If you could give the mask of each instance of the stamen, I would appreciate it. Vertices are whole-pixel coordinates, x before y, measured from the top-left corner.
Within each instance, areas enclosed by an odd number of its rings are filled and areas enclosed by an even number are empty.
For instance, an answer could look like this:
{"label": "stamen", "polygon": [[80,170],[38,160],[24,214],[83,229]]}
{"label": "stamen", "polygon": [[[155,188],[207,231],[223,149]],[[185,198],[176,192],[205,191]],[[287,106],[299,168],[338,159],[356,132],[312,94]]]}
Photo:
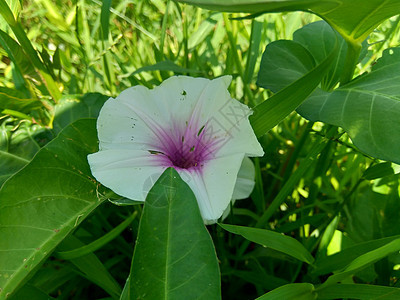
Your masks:
{"label": "stamen", "polygon": [[[193,123],[189,127],[187,123],[184,128],[174,127],[173,134],[169,134],[170,140],[164,139],[162,140],[160,149],[156,151],[151,150],[150,153],[155,154],[163,154],[160,158],[166,165],[184,169],[198,169],[202,167],[206,161],[210,159],[215,154],[215,150],[218,149],[217,144],[210,136],[205,134],[207,128],[205,124],[200,128]],[[167,135],[166,131],[159,135],[162,136]]]}

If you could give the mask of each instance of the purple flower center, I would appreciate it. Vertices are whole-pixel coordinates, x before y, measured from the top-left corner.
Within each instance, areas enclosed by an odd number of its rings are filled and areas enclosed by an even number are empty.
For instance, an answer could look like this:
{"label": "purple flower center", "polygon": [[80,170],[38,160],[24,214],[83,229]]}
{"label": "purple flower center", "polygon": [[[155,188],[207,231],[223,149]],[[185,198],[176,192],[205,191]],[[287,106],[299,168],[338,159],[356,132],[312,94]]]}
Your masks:
{"label": "purple flower center", "polygon": [[186,126],[182,128],[175,126],[170,130],[158,129],[157,134],[159,140],[154,150],[148,150],[152,154],[157,155],[158,163],[164,166],[178,168],[182,169],[199,170],[203,167],[204,163],[213,158],[219,148],[218,146],[220,139],[219,139],[208,132],[207,124],[199,128],[193,124],[186,124]]}

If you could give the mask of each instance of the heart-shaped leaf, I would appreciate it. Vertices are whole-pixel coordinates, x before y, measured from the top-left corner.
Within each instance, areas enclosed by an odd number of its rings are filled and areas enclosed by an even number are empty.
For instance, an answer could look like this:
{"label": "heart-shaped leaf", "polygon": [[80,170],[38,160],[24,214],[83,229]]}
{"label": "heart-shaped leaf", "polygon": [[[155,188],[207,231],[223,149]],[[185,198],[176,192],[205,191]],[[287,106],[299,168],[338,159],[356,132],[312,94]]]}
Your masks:
{"label": "heart-shaped leaf", "polygon": [[400,130],[400,86],[399,82],[400,66],[400,48],[386,49],[382,57],[373,68],[369,74],[362,75],[351,82],[337,89],[330,93],[320,90],[315,93],[299,107],[298,112],[307,119],[314,121],[321,121],[341,127],[346,130],[355,145],[361,150],[373,157],[400,163],[400,141],[398,137]]}
{"label": "heart-shaped leaf", "polygon": [[[254,115],[250,116],[250,121],[257,136],[260,136],[264,134],[275,126],[299,106],[317,87],[328,71],[329,71],[337,53],[337,44],[334,45],[328,56],[304,75],[265,101],[254,107]],[[295,78],[309,67],[314,65],[313,59],[306,49],[299,44],[292,42],[288,45],[288,51],[284,54],[292,53],[291,58],[297,63],[296,66],[300,68],[300,72],[296,69],[294,73],[286,72],[279,66],[273,69],[281,75],[288,73],[288,77]],[[262,77],[269,65],[263,58],[260,68],[258,84],[265,87],[265,83]],[[265,59],[269,45],[263,55]],[[282,54],[278,60],[285,60]],[[304,59],[296,59],[298,54]],[[291,69],[284,65],[283,69]],[[283,40],[276,43],[282,43],[286,44]]]}

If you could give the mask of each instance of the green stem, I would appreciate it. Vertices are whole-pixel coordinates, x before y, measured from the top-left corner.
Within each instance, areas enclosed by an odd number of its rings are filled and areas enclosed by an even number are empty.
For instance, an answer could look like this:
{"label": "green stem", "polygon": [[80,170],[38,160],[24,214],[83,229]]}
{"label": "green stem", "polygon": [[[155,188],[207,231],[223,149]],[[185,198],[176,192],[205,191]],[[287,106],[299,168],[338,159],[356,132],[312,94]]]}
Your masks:
{"label": "green stem", "polygon": [[356,66],[358,61],[362,46],[361,43],[357,42],[347,41],[348,48],[347,49],[346,57],[345,61],[344,68],[340,81],[340,85],[343,85],[347,83],[352,80]]}

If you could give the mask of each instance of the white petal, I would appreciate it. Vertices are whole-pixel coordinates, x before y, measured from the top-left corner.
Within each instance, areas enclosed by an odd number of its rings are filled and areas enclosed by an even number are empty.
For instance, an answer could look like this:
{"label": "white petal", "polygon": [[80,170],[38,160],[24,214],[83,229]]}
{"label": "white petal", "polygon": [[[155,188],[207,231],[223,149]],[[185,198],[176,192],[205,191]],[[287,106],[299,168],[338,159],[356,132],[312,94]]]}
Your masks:
{"label": "white petal", "polygon": [[160,86],[156,87],[152,90],[154,102],[159,111],[163,113],[165,121],[170,124],[172,120],[177,123],[184,125],[189,123],[194,110],[211,81],[204,78],[196,78],[184,76],[173,76],[164,81]]}
{"label": "white petal", "polygon": [[[254,178],[255,180],[255,168],[253,162],[248,157],[244,157],[243,161],[238,173],[237,178],[234,189],[231,202],[233,207],[235,201],[241,199],[245,199],[249,197],[254,187],[255,183]],[[223,220],[229,215],[230,211],[231,205],[228,205],[223,214],[221,218]]]}
{"label": "white petal", "polygon": [[183,180],[187,183],[194,193],[198,202],[201,214],[204,221],[208,224],[215,223],[216,221],[222,214],[229,204],[231,200],[238,172],[243,159],[243,154],[238,154],[234,155],[214,159],[206,163],[200,172],[193,172],[185,170],[178,170]]}
{"label": "white petal", "polygon": [[213,112],[210,106],[214,101],[223,103],[230,98],[227,88],[230,82],[230,76],[226,76],[213,80],[183,76],[174,76],[164,81],[161,85],[150,90],[142,86],[137,86],[126,89],[115,99],[111,98],[104,105],[100,113],[97,124],[101,149],[130,149],[153,150],[147,149],[155,146],[163,140],[157,137],[160,130],[167,132],[172,136],[176,135],[177,128],[183,128],[188,124],[194,124],[196,133],[203,126]]}
{"label": "white petal", "polygon": [[150,155],[147,151],[122,149],[120,150],[105,150],[92,154],[88,155],[88,160],[93,176],[105,186],[113,190],[115,193],[133,200],[144,201],[148,192],[159,177],[166,168],[159,166],[155,160],[154,156]]}
{"label": "white petal", "polygon": [[115,99],[111,98],[105,103],[100,112],[97,122],[97,127],[100,144],[100,150],[113,149],[151,150],[153,144],[157,141],[157,137],[153,129],[155,127],[151,117],[147,115],[149,110],[154,110],[152,101],[145,101],[149,100],[148,89],[140,86],[127,89],[123,92]]}
{"label": "white petal", "polygon": [[193,112],[192,119],[197,120],[200,127],[207,123],[207,129],[205,134],[210,137],[215,137],[223,140],[216,157],[219,157],[227,155],[243,153],[248,156],[263,156],[264,152],[256,137],[248,119],[252,112],[247,106],[234,99],[231,98],[227,89],[231,81],[231,76],[224,76],[210,81],[203,91],[199,99]]}
{"label": "white petal", "polygon": [[232,199],[245,199],[249,197],[254,187],[255,183],[255,168],[253,162],[248,157],[244,157],[244,158],[238,173],[236,182],[233,193]]}
{"label": "white petal", "polygon": [[225,76],[212,80],[201,78],[196,78],[184,76],[173,76],[163,82],[160,86],[153,89],[152,94],[154,102],[164,121],[173,132],[176,129],[170,123],[178,124],[181,126],[191,125],[196,126],[193,130],[197,132],[210,118],[214,112],[215,105],[220,106],[231,98],[227,89],[231,81],[231,76]]}
{"label": "white petal", "polygon": [[252,112],[247,106],[234,99],[229,99],[222,107],[213,109],[215,112],[211,118],[213,126],[225,134],[223,145],[216,155],[219,156],[229,155],[237,153],[243,153],[247,156],[263,156],[264,152],[256,137],[248,119]]}

